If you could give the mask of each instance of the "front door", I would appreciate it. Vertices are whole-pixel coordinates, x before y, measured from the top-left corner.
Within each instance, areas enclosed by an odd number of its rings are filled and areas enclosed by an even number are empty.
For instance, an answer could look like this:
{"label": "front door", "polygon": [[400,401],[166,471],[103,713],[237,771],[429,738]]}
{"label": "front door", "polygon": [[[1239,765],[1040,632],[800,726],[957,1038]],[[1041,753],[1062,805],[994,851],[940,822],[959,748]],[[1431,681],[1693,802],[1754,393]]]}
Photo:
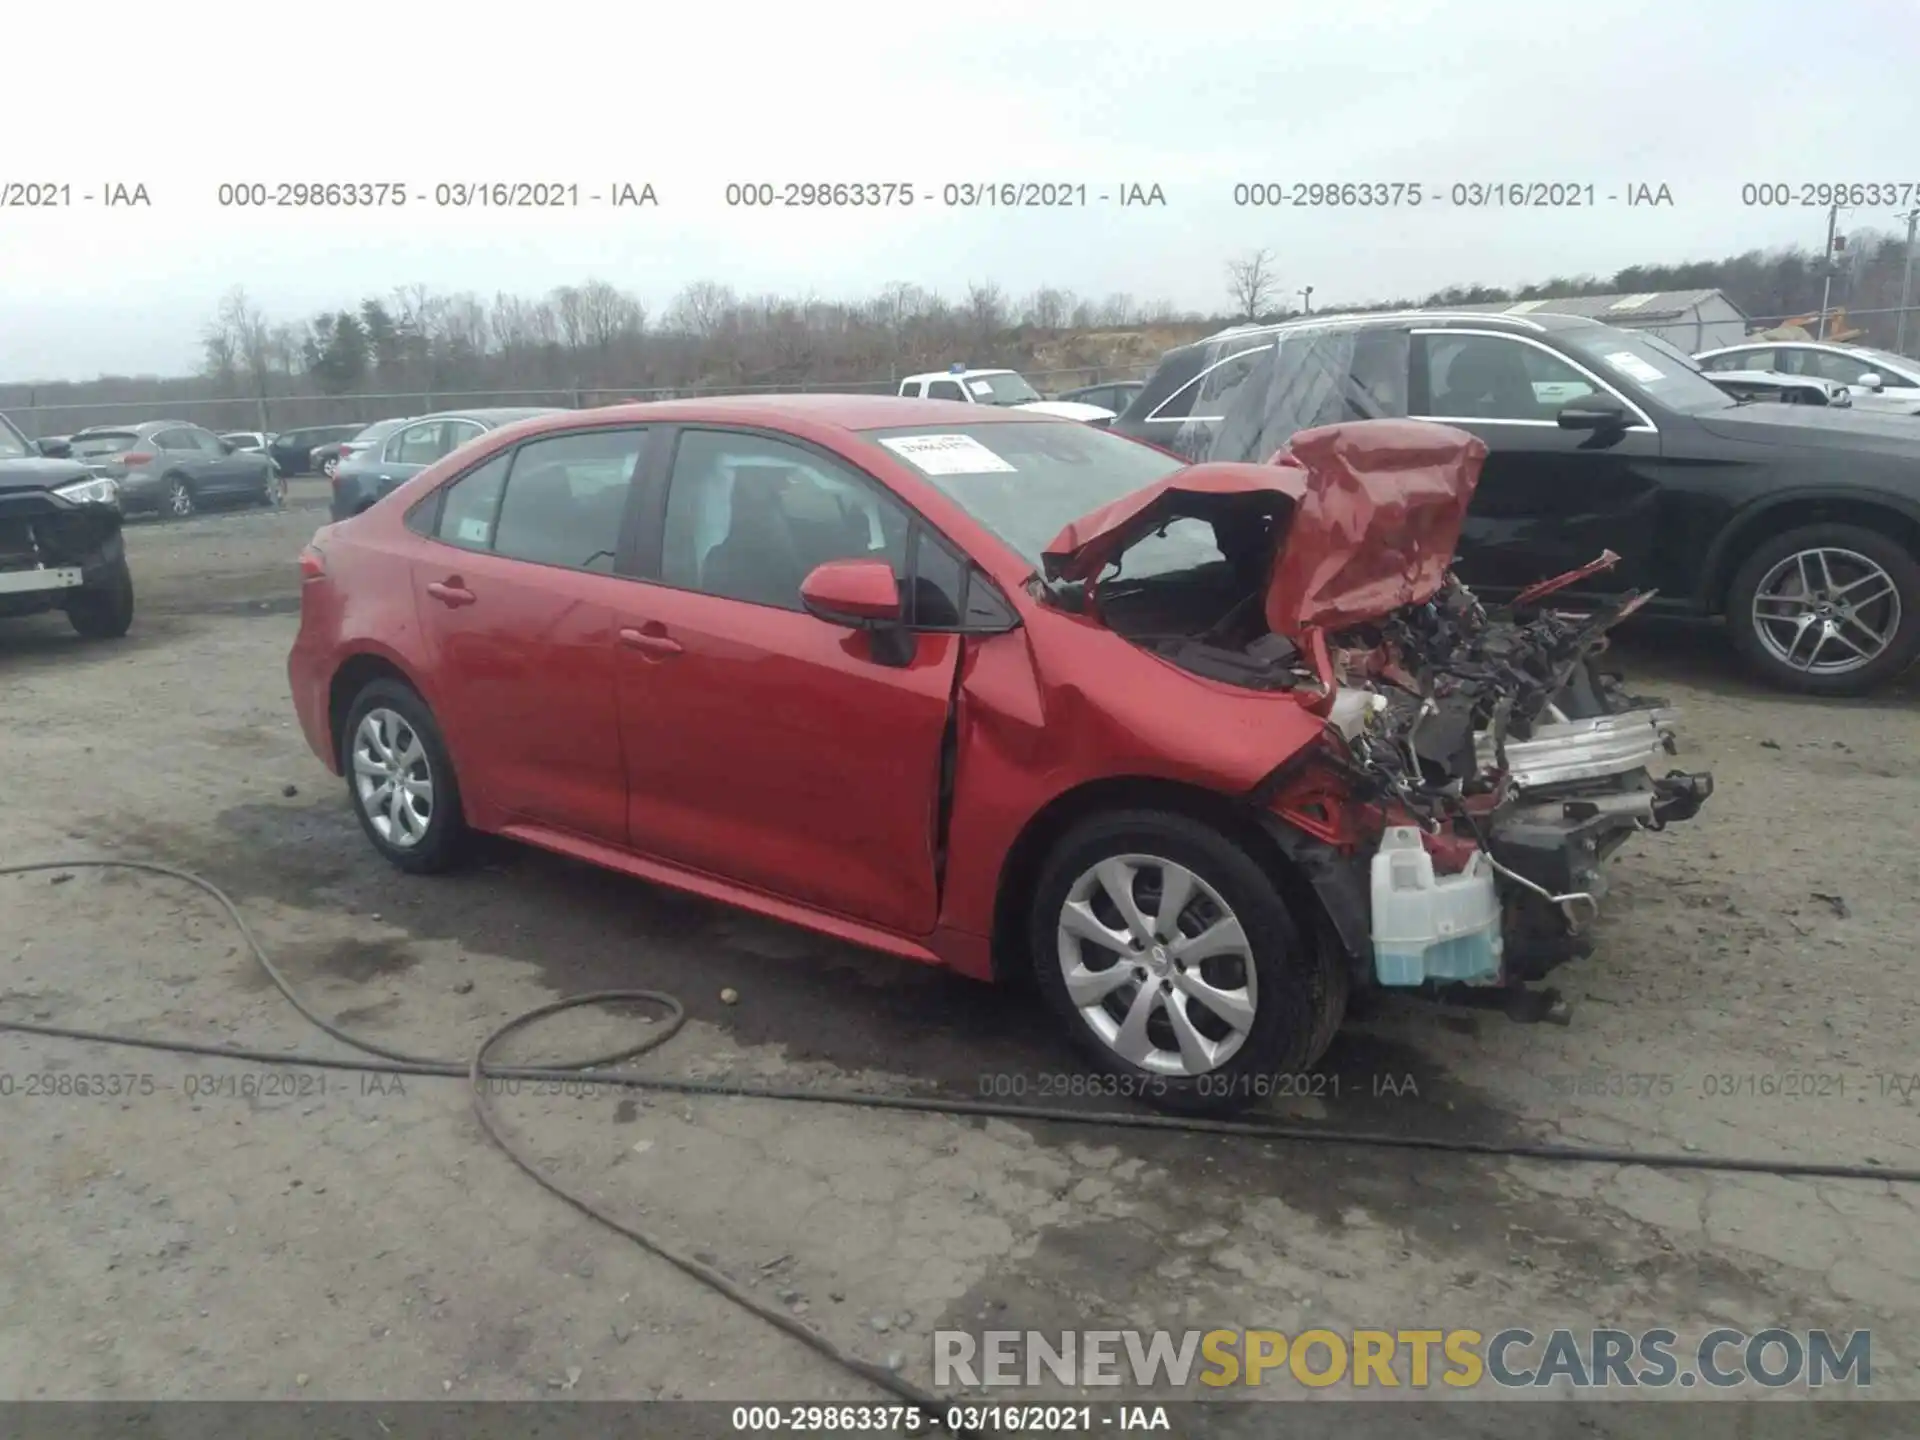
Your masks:
{"label": "front door", "polygon": [[484,463],[421,503],[434,509],[419,524],[430,534],[412,565],[416,608],[436,689],[435,706],[465,786],[510,815],[618,846],[626,843],[626,781],[618,719],[615,621],[635,582],[617,573],[624,515],[647,431],[625,428],[536,438]]}
{"label": "front door", "polygon": [[810,568],[833,558],[884,557],[902,574],[911,517],[889,493],[838,457],[763,433],[693,428],[681,432],[654,508],[660,516],[653,584],[635,585],[618,615],[620,717],[629,777],[628,829],[635,850],[908,936],[932,932],[938,903],[934,857],[941,755],[962,641],[953,634],[919,634],[904,666],[877,659],[870,636],[816,619],[800,608],[799,585]]}
{"label": "front door", "polygon": [[1599,391],[1627,403],[1592,374],[1539,343],[1504,333],[1434,328],[1413,333],[1410,409],[1414,416],[1466,430],[1484,440],[1489,450],[1461,535],[1456,569],[1463,582],[1490,595],[1508,593],[1592,561],[1609,548],[1622,557],[1622,563],[1568,596],[1613,594],[1647,585],[1659,557],[1660,435],[1635,412],[1631,429],[1601,433],[1560,429],[1555,417],[1567,402]]}

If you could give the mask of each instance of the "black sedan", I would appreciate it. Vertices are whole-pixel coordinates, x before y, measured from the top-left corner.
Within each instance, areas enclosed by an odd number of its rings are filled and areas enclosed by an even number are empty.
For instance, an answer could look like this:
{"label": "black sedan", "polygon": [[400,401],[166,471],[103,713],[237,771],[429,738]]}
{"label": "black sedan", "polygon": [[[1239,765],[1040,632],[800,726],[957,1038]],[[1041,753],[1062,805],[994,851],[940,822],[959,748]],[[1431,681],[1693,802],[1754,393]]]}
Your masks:
{"label": "black sedan", "polygon": [[350,439],[364,428],[364,424],[356,423],[310,426],[284,431],[272,437],[267,450],[282,474],[290,476],[314,473],[320,469],[313,456],[314,449]]}
{"label": "black sedan", "polygon": [[1494,598],[1509,597],[1539,579],[1582,566],[1609,551],[1619,558],[1561,597],[1601,605],[1635,589],[1658,589],[1649,612],[1725,618],[1734,645],[1761,675],[1782,687],[1817,694],[1857,694],[1906,669],[1920,652],[1920,446],[1910,418],[1844,408],[1759,402],[1730,396],[1670,346],[1578,316],[1418,312],[1320,317],[1275,326],[1237,328],[1169,353],[1115,429],[1193,459],[1265,461],[1297,430],[1341,420],[1407,415],[1457,426],[1481,437],[1490,449],[1458,548],[1460,578]]}
{"label": "black sedan", "polygon": [[257,451],[242,451],[203,428],[184,421],[159,420],[118,429],[90,428],[72,437],[71,454],[95,475],[115,481],[121,508],[128,514],[148,512],[183,520],[202,509],[224,504],[272,505],[278,502],[279,489],[270,457]]}

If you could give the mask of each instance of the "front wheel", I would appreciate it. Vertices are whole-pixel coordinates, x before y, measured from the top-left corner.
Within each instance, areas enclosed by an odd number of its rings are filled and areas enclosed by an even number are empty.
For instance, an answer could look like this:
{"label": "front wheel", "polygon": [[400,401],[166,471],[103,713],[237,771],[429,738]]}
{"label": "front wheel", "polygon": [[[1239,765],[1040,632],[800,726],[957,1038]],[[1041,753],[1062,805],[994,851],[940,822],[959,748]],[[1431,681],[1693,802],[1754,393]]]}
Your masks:
{"label": "front wheel", "polygon": [[166,502],[167,513],[174,519],[189,519],[195,512],[195,501],[191,488],[184,479],[175,476],[168,483]]}
{"label": "front wheel", "polygon": [[78,634],[87,639],[116,639],[125,635],[130,627],[134,611],[134,595],[130,572],[122,561],[106,579],[80,589],[67,603],[67,614],[71,625]]}
{"label": "front wheel", "polygon": [[1037,886],[1029,940],[1041,990],[1083,1053],[1116,1083],[1113,1090],[1170,1110],[1189,1113],[1228,1113],[1285,1090],[1319,1056],[1337,1023],[1317,955],[1270,877],[1243,849],[1211,826],[1168,812],[1134,811],[1095,816],[1074,829],[1055,847]]}
{"label": "front wheel", "polygon": [[1842,696],[1862,693],[1905,670],[1920,653],[1920,564],[1899,542],[1855,525],[1824,523],[1797,528],[1763,543],[1740,565],[1730,585],[1726,610],[1732,641],[1747,663],[1769,683],[1803,693]]}
{"label": "front wheel", "polygon": [[396,679],[370,681],[354,699],[340,737],[339,750],[353,810],[376,849],[395,867],[414,873],[433,873],[452,868],[463,856],[468,834],[453,766],[430,710],[415,690]]}

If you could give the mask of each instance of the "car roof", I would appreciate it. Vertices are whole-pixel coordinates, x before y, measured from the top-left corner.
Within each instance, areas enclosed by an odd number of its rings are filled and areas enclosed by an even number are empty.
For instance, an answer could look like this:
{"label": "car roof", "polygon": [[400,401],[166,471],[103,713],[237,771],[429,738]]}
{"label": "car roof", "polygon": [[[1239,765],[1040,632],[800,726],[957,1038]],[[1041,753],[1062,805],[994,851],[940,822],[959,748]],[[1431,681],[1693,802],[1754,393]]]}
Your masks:
{"label": "car roof", "polygon": [[560,418],[585,426],[618,423],[712,422],[745,425],[765,424],[771,428],[794,422],[830,425],[850,432],[921,425],[1046,424],[1076,423],[1047,414],[1016,409],[886,395],[817,392],[801,394],[719,396],[631,403],[586,409],[528,413],[545,417],[550,423],[529,428],[528,433],[575,428]]}
{"label": "car roof", "polygon": [[406,417],[408,421],[422,421],[452,419],[465,419],[501,423],[544,415],[574,413],[565,407],[487,407],[436,411],[412,417]]}
{"label": "car roof", "polygon": [[1019,373],[1009,368],[974,368],[961,371],[947,371],[925,372],[903,377],[903,382],[945,379],[959,380],[967,378]]}
{"label": "car roof", "polygon": [[1276,323],[1233,326],[1177,348],[1185,350],[1208,346],[1238,338],[1261,341],[1286,335],[1365,328],[1394,328],[1410,326],[1501,330],[1520,335],[1615,328],[1589,317],[1538,312],[1520,316],[1501,312],[1466,312],[1439,308],[1384,312],[1353,312],[1309,316]]}

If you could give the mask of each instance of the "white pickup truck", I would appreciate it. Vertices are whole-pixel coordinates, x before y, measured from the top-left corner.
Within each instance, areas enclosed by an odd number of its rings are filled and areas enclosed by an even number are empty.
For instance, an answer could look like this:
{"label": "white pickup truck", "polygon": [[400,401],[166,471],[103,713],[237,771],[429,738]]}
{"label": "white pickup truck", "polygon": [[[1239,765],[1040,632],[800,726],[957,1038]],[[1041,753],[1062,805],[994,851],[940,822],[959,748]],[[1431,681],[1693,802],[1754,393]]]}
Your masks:
{"label": "white pickup truck", "polygon": [[907,377],[900,382],[898,393],[902,397],[940,399],[1024,409],[1103,426],[1114,420],[1114,412],[1102,407],[1074,402],[1045,400],[1019,373],[1006,369],[974,369],[956,365],[946,372],[931,372]]}

